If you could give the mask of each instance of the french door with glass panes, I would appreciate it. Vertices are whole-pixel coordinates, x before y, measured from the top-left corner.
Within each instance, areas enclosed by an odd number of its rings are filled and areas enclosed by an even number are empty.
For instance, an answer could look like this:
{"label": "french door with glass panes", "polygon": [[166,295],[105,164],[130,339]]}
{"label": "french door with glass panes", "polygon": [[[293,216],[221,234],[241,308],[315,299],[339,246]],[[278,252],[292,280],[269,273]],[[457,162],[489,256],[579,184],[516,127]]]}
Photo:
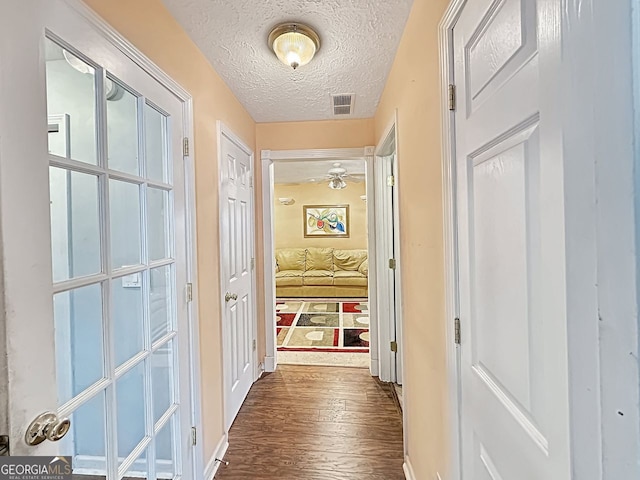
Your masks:
{"label": "french door with glass panes", "polygon": [[[13,64],[12,76],[2,76],[3,87],[13,84],[11,97],[2,91],[0,100],[7,109],[0,115],[2,168],[1,189],[4,297],[7,307],[9,419],[13,455],[59,454],[72,456],[74,476],[109,479],[132,478],[161,479],[194,478],[191,441],[192,411],[191,405],[189,329],[185,291],[187,276],[185,192],[182,147],[184,117],[182,101],[134,63],[89,24],[72,4],[59,0],[26,0],[0,22],[2,43],[9,38],[22,48],[15,54],[4,48],[0,54],[5,65]],[[35,447],[29,444],[35,437],[25,434],[30,422],[45,410],[71,422],[68,433],[57,442],[54,434]],[[22,108],[12,108],[14,96]]]}

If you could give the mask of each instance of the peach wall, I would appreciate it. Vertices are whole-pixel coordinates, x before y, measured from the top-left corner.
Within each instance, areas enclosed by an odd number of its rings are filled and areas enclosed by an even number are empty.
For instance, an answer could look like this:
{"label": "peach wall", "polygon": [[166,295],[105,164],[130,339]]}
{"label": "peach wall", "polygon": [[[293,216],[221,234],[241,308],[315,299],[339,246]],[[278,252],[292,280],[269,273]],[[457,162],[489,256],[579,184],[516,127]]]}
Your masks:
{"label": "peach wall", "polygon": [[398,112],[398,180],[401,230],[400,234],[402,269],[405,362],[404,369],[407,422],[408,454],[417,479],[433,479],[438,471],[443,478],[448,478],[447,392],[444,303],[444,270],[441,157],[440,88],[438,44],[438,26],[449,0],[415,0],[391,71],[375,116],[375,131],[378,142],[392,120],[396,107]]}
{"label": "peach wall", "polygon": [[[368,240],[367,235],[367,203],[359,197],[366,194],[366,183],[347,182],[347,188],[336,190],[329,189],[326,181],[318,184],[275,185],[274,192],[274,222],[275,248],[329,247],[339,249],[367,249]],[[349,205],[349,238],[340,238],[304,237],[303,205]],[[281,197],[293,198],[295,203],[291,205],[283,205],[277,199]]]}
{"label": "peach wall", "polygon": [[255,145],[255,124],[252,118],[237,100],[207,60],[159,0],[85,0],[85,2],[192,95],[194,108],[194,149],[196,165],[197,239],[201,358],[204,455],[205,463],[209,460],[224,432],[222,402],[222,351],[219,294],[218,212],[216,120],[221,120],[250,146]]}
{"label": "peach wall", "polygon": [[256,157],[260,158],[261,149],[277,150],[310,149],[353,148],[374,145],[374,123],[373,119],[352,119],[348,120],[335,120],[295,122],[256,123]]}
{"label": "peach wall", "polygon": [[256,207],[256,266],[258,289],[257,293],[258,315],[258,357],[263,358],[265,354],[264,348],[265,342],[265,326],[264,309],[260,308],[264,303],[264,295],[263,280],[264,276],[263,263],[264,255],[262,203],[262,180],[260,160],[262,150],[289,150],[312,149],[359,148],[375,145],[374,124],[373,119],[352,119],[348,120],[337,120],[294,122],[256,123],[256,178],[255,185]]}

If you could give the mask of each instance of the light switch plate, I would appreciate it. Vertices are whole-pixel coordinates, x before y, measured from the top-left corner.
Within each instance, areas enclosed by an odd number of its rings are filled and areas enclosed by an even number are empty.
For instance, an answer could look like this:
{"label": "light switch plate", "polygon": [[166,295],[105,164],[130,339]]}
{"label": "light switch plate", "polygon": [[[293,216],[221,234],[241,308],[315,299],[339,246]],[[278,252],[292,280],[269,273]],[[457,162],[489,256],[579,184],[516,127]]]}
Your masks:
{"label": "light switch plate", "polygon": [[141,272],[138,272],[122,277],[122,288],[140,288],[142,279]]}

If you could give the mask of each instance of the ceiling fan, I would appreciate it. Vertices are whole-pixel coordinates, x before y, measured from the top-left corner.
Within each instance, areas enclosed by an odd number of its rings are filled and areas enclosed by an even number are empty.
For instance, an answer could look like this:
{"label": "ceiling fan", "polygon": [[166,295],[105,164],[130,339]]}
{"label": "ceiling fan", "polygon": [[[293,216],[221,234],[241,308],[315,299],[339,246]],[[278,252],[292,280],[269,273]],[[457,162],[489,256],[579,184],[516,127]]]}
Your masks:
{"label": "ceiling fan", "polygon": [[347,173],[347,170],[340,165],[342,164],[336,161],[328,171],[325,177],[326,181],[327,179],[329,188],[334,189],[342,189],[348,187],[345,179],[349,179],[356,182],[362,181],[364,179],[364,175],[356,174],[355,175]]}

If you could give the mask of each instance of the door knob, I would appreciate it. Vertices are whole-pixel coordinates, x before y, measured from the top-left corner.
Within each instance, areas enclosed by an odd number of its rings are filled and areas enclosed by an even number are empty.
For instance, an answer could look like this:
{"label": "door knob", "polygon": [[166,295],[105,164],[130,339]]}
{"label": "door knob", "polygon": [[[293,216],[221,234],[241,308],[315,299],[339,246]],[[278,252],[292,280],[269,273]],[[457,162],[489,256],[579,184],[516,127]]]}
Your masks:
{"label": "door knob", "polygon": [[53,441],[58,441],[66,435],[70,428],[71,423],[68,418],[64,418],[60,419],[55,413],[49,412],[45,412],[34,419],[28,428],[25,435],[25,441],[28,445],[33,446],[40,444],[45,440]]}
{"label": "door knob", "polygon": [[236,293],[232,294],[228,292],[225,295],[225,301],[228,302],[233,299],[233,300],[237,300],[238,297]]}

